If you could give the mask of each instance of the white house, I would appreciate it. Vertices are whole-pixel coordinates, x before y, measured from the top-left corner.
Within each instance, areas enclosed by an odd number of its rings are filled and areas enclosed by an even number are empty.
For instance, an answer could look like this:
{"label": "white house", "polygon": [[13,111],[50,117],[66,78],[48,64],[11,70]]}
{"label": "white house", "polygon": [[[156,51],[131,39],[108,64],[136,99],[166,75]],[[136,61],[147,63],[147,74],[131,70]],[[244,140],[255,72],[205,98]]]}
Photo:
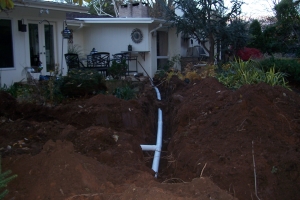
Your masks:
{"label": "white house", "polygon": [[[93,47],[99,52],[101,51],[108,52],[112,55],[124,51],[128,51],[128,45],[132,44],[132,54],[137,55],[137,69],[139,73],[153,77],[158,68],[164,65],[165,61],[181,53],[181,36],[176,34],[176,29],[171,27],[162,20],[147,17],[143,10],[147,10],[144,4],[139,4],[124,6],[120,9],[120,17],[116,18],[103,18],[77,17],[73,19],[66,19],[66,13],[87,13],[87,8],[69,4],[36,0],[26,0],[22,1],[15,1],[15,8],[7,13],[0,11],[0,35],[2,40],[0,43],[1,52],[0,57],[0,83],[3,88],[4,83],[8,86],[15,82],[26,80],[25,67],[36,67],[41,60],[43,68],[41,73],[48,76],[56,67],[65,76],[67,72],[67,67],[63,56],[67,51],[67,47],[72,43],[81,47],[84,56],[89,54]],[[73,31],[72,41],[63,38],[61,32],[66,26]],[[131,62],[129,66],[135,68],[135,64]]]}
{"label": "white house", "polygon": [[170,25],[163,20],[151,18],[148,17],[147,9],[147,5],[140,3],[124,5],[118,8],[120,14],[118,18],[102,17],[97,18],[79,17],[74,16],[74,20],[67,20],[68,27],[73,30],[73,45],[81,46],[84,56],[89,54],[94,47],[99,52],[108,52],[112,55],[114,54],[128,51],[128,45],[132,45],[132,50],[130,54],[137,57],[137,63],[134,61],[130,62],[129,67],[133,70],[137,67],[138,72],[153,77],[156,71],[165,64],[167,60],[181,53],[180,52],[181,38],[176,33],[176,29],[170,27]]}
{"label": "white house", "polygon": [[0,50],[0,84],[3,88],[4,84],[8,86],[15,82],[26,80],[25,68],[38,65],[37,60],[41,60],[43,68],[42,74],[50,74],[50,70],[52,70],[56,67],[61,67],[62,53],[67,51],[62,48],[67,46],[67,41],[62,39],[61,31],[64,29],[64,21],[66,17],[66,12],[87,12],[89,8],[74,5],[42,1],[25,0],[23,1],[14,1],[15,6],[13,10],[6,12],[0,12]]}

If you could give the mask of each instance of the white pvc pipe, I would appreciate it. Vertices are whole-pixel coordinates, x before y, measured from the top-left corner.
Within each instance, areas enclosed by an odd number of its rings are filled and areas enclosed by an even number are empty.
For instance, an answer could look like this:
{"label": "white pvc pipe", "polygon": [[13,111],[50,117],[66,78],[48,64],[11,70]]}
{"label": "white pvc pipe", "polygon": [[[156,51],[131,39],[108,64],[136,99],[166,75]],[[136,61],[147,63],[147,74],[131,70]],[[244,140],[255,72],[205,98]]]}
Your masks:
{"label": "white pvc pipe", "polygon": [[157,99],[160,100],[161,100],[161,97],[159,91],[157,87],[154,87],[156,91],[157,95]]}
{"label": "white pvc pipe", "polygon": [[152,168],[155,172],[155,177],[157,177],[159,165],[161,152],[162,144],[162,123],[163,125],[162,118],[162,112],[160,108],[158,111],[158,128],[157,135],[156,148],[153,160],[152,167]]}
{"label": "white pvc pipe", "polygon": [[[155,151],[154,157],[153,159],[152,168],[155,173],[155,177],[157,177],[159,165],[160,159],[161,150],[162,146],[162,132],[163,122],[162,115],[162,111],[159,107],[158,112],[158,119],[157,136],[156,145],[140,145],[143,151]],[[158,100],[161,100],[161,97],[159,91],[156,87],[154,87],[156,91]]]}
{"label": "white pvc pipe", "polygon": [[155,151],[156,149],[156,145],[140,145],[143,151]]}

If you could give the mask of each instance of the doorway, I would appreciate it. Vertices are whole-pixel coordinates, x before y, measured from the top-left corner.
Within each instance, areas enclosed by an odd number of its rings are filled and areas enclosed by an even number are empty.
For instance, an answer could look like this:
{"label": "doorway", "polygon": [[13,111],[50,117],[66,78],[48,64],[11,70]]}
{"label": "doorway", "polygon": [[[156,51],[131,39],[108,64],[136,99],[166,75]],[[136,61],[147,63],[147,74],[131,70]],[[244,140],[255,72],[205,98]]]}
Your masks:
{"label": "doorway", "polygon": [[44,67],[43,68],[41,72],[42,73],[44,74],[48,74],[55,71],[55,59],[54,48],[55,50],[54,41],[54,25],[52,24],[47,20],[42,20],[44,21],[36,22],[28,22],[29,41],[30,59],[32,68],[36,69],[40,66]]}
{"label": "doorway", "polygon": [[169,47],[168,40],[168,32],[164,31],[157,31],[157,69],[160,70],[161,70],[168,66],[168,45]]}

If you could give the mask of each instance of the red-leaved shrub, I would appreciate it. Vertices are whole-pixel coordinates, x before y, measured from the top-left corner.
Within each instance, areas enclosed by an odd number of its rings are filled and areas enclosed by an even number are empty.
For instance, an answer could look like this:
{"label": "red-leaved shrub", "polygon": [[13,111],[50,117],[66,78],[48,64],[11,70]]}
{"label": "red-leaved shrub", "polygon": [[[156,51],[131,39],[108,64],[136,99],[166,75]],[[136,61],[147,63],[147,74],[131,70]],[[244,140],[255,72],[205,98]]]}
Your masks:
{"label": "red-leaved shrub", "polygon": [[262,58],[263,55],[259,49],[253,48],[251,48],[245,47],[237,51],[237,56],[243,60],[243,61],[247,61],[251,58],[252,59],[258,58]]}

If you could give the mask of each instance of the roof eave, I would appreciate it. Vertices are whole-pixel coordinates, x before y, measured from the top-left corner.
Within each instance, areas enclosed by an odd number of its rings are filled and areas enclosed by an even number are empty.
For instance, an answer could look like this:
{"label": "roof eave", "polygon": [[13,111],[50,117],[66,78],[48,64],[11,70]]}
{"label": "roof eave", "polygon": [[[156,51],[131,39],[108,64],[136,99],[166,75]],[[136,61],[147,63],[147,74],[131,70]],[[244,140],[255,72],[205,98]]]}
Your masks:
{"label": "roof eave", "polygon": [[18,7],[22,7],[37,8],[45,8],[50,10],[54,10],[68,12],[88,12],[89,8],[87,7],[80,6],[78,5],[66,4],[54,2],[37,1],[25,0],[22,2],[18,1],[14,1],[14,5]]}
{"label": "roof eave", "polygon": [[75,18],[75,19],[83,21],[85,23],[108,23],[112,24],[113,23],[144,23],[149,24],[153,22],[155,20],[151,18]]}

